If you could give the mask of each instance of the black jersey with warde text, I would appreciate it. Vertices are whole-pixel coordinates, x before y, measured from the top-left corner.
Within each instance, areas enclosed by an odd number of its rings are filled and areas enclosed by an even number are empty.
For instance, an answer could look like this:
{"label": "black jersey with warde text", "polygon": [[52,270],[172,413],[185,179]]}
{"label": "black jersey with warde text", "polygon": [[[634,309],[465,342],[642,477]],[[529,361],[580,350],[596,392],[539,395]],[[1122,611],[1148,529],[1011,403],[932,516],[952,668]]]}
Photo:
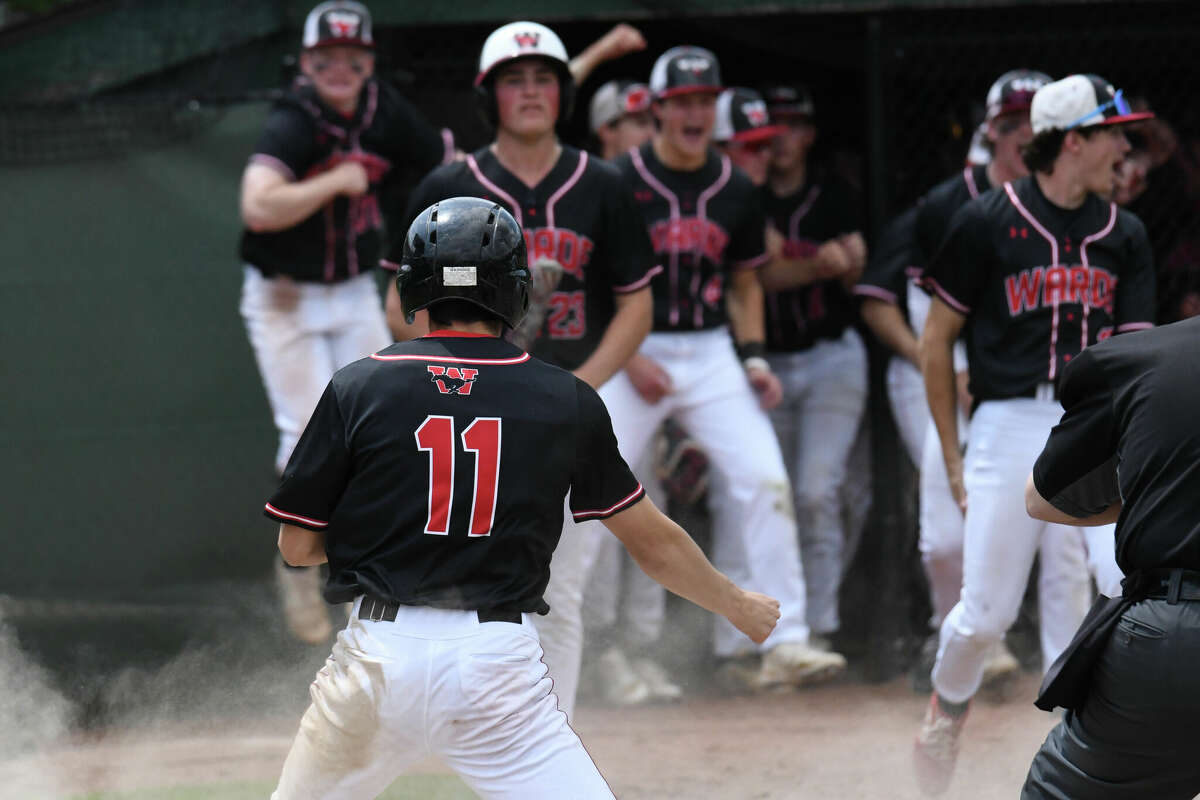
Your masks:
{"label": "black jersey with warde text", "polygon": [[667,168],[658,159],[650,142],[619,157],[615,162],[630,184],[643,226],[664,270],[653,279],[654,331],[686,331],[713,328],[726,324],[725,286],[730,270],[761,268],[766,262],[765,225],[760,196],[748,177],[727,158],[710,151],[705,165],[696,171],[680,171]]}
{"label": "black jersey with warde text", "polygon": [[542,595],[548,581],[551,556],[562,529],[563,500],[569,489],[574,520],[603,519],[637,502],[644,493],[619,454],[606,409],[596,392],[569,372],[542,362],[501,339],[436,330],[431,336],[393,345],[338,371],[324,393],[285,470],[280,486],[265,508],[268,517],[325,533],[330,573],[324,596],[331,603],[347,602],[362,593],[395,603],[449,608],[547,613]]}
{"label": "black jersey with warde text", "polygon": [[1152,327],[1155,304],[1154,267],[1144,226],[1134,215],[1092,194],[1079,209],[1058,208],[1044,196],[1035,179],[1028,176],[985,193],[956,212],[945,240],[926,271],[926,282],[947,305],[968,318],[965,324],[971,391],[978,401],[1032,395],[1040,383],[1056,383],[1065,365],[1089,345],[1118,333]]}
{"label": "black jersey with warde text", "polygon": [[379,205],[379,186],[394,169],[410,169],[421,175],[453,155],[453,142],[448,132],[435,131],[415,107],[389,85],[372,79],[365,84],[356,113],[347,117],[322,105],[309,81],[303,77],[272,107],[250,162],[271,166],[291,182],[306,179],[327,171],[348,160],[362,163],[370,180],[368,192],[356,198],[338,196],[296,226],[276,232],[243,231],[239,256],[268,276],[285,275],[302,281],[333,283],[374,269],[379,258],[382,217]]}
{"label": "black jersey with warde text", "polygon": [[965,204],[991,188],[986,165],[973,166],[969,165],[932,188],[918,201],[914,233],[913,264],[918,272],[924,270],[943,242],[954,214]]}
{"label": "black jersey with warde text", "polygon": [[1200,317],[1114,339],[1088,349],[1065,368],[1059,392],[1065,411],[1033,469],[1033,479],[1040,494],[1062,511],[1076,517],[1089,517],[1124,499],[1116,529],[1116,561],[1126,575],[1140,569],[1180,568],[1200,571],[1200,428],[1194,423],[1200,403]]}
{"label": "black jersey with warde text", "polygon": [[[789,196],[779,197],[767,187],[761,189],[768,223],[784,237],[784,257],[800,259],[812,257],[823,243],[840,235],[862,230],[861,215],[858,204],[850,187],[830,174],[814,178]],[[857,319],[856,305],[840,280],[830,279],[783,291],[767,292],[765,296],[767,349],[773,351],[796,351],[811,348],[818,340],[839,338]]]}
{"label": "black jersey with warde text", "polygon": [[[461,161],[442,166],[424,178],[410,200],[407,223],[435,202],[460,195],[489,199],[507,208],[523,228],[530,265],[547,258],[563,266],[562,278],[552,296],[543,326],[531,349],[534,355],[566,369],[575,369],[592,354],[615,312],[614,294],[629,293],[648,286],[657,267],[629,192],[612,165],[575,148],[564,146],[556,164],[538,185],[530,188],[503,166],[487,146]],[[401,259],[401,241],[382,266],[394,270]]]}
{"label": "black jersey with warde text", "polygon": [[907,293],[910,289],[910,283],[918,277],[918,270],[913,264],[914,232],[917,208],[913,207],[887,223],[878,238],[862,276],[854,288],[854,294],[862,298],[870,297],[898,307],[906,321],[912,322],[908,318]]}

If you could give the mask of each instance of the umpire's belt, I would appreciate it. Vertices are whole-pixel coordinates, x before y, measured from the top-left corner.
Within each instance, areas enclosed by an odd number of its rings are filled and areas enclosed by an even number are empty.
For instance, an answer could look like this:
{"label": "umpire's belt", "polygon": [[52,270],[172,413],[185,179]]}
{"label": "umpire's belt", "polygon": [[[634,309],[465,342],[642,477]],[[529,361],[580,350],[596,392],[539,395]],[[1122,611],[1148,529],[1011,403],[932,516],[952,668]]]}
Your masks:
{"label": "umpire's belt", "polygon": [[[393,604],[368,596],[364,596],[361,601],[357,618],[365,620],[394,622],[402,604]],[[503,622],[521,624],[522,616],[520,612],[516,612],[489,610],[478,610],[477,614],[479,623],[494,622]]]}
{"label": "umpire's belt", "polygon": [[1164,599],[1173,604],[1181,600],[1188,601],[1200,600],[1200,571],[1181,569],[1155,569],[1139,571],[1139,581],[1145,581],[1144,596],[1148,599]]}

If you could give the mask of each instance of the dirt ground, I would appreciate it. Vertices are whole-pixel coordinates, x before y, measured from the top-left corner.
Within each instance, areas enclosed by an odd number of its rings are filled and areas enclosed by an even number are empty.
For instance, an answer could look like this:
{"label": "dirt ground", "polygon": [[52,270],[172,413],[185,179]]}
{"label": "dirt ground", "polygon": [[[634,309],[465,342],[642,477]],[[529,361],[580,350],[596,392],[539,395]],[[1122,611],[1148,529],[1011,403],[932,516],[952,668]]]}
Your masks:
{"label": "dirt ground", "polygon": [[[697,697],[673,706],[620,710],[581,706],[575,726],[617,795],[628,800],[836,798],[920,799],[910,769],[910,744],[927,699],[914,695],[904,679],[878,685],[847,682],[790,694],[734,698]],[[0,798],[60,798],[92,792],[275,779],[299,719],[273,718],[115,731],[74,740],[31,755],[0,762]],[[1032,707],[1037,678],[1026,674],[1005,704],[976,702],[966,727],[958,772],[948,797],[981,800],[1016,798],[1033,753],[1057,718]],[[434,773],[445,771],[438,763],[427,763],[420,771]]]}

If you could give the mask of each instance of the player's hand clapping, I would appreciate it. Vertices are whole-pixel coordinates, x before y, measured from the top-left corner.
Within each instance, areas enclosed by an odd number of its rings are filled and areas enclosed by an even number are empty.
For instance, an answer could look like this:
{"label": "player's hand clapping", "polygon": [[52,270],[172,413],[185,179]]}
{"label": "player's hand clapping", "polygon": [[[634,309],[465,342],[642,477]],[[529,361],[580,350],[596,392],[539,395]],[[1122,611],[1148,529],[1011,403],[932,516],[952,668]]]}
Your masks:
{"label": "player's hand clapping", "polygon": [[820,280],[840,278],[852,272],[853,266],[851,254],[839,240],[833,239],[822,244],[817,250],[814,257],[817,263],[816,272],[816,278]]}
{"label": "player's hand clapping", "polygon": [[339,164],[329,172],[338,178],[339,194],[349,197],[357,197],[365,194],[368,190],[370,182],[367,172],[363,165],[357,161],[349,160]]}
{"label": "player's hand clapping", "polygon": [[730,622],[755,643],[762,643],[772,632],[780,615],[778,600],[766,595],[740,589],[740,594],[734,607],[725,615]]}
{"label": "player's hand clapping", "polygon": [[626,372],[638,394],[649,404],[655,404],[674,391],[671,379],[667,372],[656,362],[642,354],[635,354],[626,364]]}

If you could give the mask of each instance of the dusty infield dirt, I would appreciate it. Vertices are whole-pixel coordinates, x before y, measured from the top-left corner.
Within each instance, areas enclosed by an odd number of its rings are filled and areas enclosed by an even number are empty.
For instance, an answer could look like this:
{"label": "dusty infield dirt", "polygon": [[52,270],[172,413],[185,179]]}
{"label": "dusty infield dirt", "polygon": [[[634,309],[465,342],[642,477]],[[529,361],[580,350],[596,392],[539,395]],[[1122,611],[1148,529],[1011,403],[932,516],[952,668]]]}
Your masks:
{"label": "dusty infield dirt", "polygon": [[[584,705],[579,709],[576,728],[618,797],[628,800],[826,798],[920,799],[909,764],[912,740],[927,699],[913,695],[905,680],[879,685],[844,683],[789,694],[733,698],[696,697],[674,706],[617,710]],[[63,798],[92,791],[142,789],[276,778],[299,718],[281,718],[159,727],[153,730],[124,730],[72,741],[35,754],[0,762],[0,796],[16,798]],[[1032,755],[1058,718],[1032,707],[1037,678],[1026,674],[1003,705],[977,701],[966,726],[958,773],[947,797],[980,800],[1017,797]],[[420,767],[421,772],[445,771],[433,761]]]}

